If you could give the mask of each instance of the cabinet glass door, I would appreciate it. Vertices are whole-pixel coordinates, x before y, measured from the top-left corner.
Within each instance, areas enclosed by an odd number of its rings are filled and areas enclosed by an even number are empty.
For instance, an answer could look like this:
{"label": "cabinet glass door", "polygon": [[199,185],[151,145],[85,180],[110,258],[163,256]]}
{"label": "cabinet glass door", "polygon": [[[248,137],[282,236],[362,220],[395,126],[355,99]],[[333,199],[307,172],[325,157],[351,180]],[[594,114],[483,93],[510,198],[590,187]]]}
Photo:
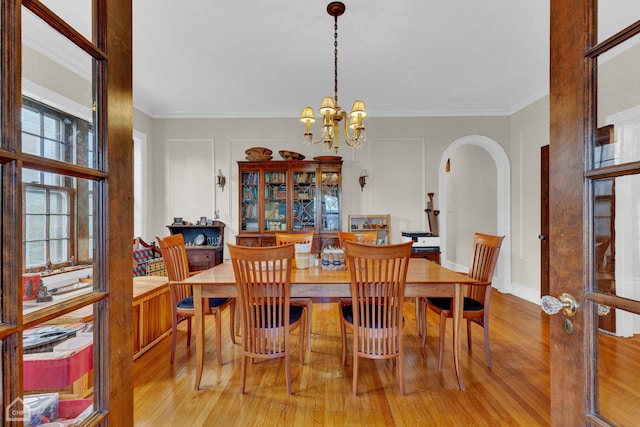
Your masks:
{"label": "cabinet glass door", "polygon": [[321,210],[321,230],[331,231],[340,230],[340,172],[322,172],[321,174],[321,201],[322,205]]}
{"label": "cabinet glass door", "polygon": [[293,221],[292,228],[297,231],[306,230],[315,230],[315,225],[316,208],[315,210],[316,172],[293,172]]}
{"label": "cabinet glass door", "polygon": [[286,222],[287,216],[287,172],[264,172],[264,230],[276,231],[279,230],[287,230],[287,226]]}
{"label": "cabinet glass door", "polygon": [[241,177],[242,187],[241,218],[241,230],[246,231],[258,231],[259,229],[258,192],[259,176],[258,172],[243,172]]}

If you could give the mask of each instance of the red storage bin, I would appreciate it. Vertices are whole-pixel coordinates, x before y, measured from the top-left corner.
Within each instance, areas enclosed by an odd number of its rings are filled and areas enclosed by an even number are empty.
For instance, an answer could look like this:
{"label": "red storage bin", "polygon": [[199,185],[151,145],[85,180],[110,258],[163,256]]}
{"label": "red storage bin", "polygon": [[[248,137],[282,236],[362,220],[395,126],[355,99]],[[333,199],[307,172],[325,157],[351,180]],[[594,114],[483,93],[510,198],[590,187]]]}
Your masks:
{"label": "red storage bin", "polygon": [[24,369],[24,373],[23,377],[25,390],[33,390],[54,389],[67,387],[91,370],[93,367],[93,345],[91,344],[65,357],[55,357],[59,352],[43,353],[52,358],[46,358],[23,361]]}

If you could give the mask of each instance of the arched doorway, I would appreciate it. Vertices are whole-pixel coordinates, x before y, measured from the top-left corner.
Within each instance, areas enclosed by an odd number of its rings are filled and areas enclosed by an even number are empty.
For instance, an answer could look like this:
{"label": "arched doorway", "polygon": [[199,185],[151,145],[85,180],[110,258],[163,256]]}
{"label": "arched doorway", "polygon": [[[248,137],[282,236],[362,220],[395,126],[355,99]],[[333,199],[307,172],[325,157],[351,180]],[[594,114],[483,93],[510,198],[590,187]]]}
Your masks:
{"label": "arched doorway", "polygon": [[446,240],[447,226],[447,192],[448,178],[446,170],[447,161],[457,149],[466,146],[475,146],[484,149],[495,162],[497,175],[496,184],[496,224],[497,234],[505,236],[501,249],[501,253],[496,270],[497,278],[492,284],[503,293],[511,293],[511,235],[510,208],[511,204],[510,193],[510,167],[508,158],[502,147],[493,139],[480,135],[469,135],[456,140],[443,152],[439,167],[439,184],[440,206],[443,213],[440,218],[442,263],[447,267],[447,244]]}

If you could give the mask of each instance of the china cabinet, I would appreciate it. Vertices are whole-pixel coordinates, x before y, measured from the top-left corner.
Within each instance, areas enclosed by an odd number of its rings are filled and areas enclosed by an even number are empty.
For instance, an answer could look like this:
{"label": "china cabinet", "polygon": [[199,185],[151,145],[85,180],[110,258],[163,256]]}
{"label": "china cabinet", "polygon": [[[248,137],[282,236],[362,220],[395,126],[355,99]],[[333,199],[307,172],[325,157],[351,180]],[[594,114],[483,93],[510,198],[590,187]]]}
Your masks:
{"label": "china cabinet", "polygon": [[319,252],[327,240],[336,241],[341,222],[341,176],[342,158],[335,156],[324,156],[309,160],[267,161],[239,161],[239,213],[239,233],[236,238],[236,243],[245,246],[266,246],[275,245],[275,233],[279,231],[291,233],[312,231],[316,233],[313,246],[313,252]]}

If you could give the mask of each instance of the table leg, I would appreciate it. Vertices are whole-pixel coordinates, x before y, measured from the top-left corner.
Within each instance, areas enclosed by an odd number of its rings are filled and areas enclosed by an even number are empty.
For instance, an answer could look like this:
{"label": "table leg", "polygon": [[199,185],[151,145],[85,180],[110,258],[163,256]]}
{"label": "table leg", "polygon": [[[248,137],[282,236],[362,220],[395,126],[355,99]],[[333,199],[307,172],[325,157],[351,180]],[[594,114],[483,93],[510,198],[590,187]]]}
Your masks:
{"label": "table leg", "polygon": [[195,381],[194,385],[194,389],[198,391],[203,370],[205,349],[204,331],[205,327],[203,308],[202,290],[200,286],[193,286],[194,306],[195,315],[194,318],[195,325],[196,349],[196,358],[197,364]]}
{"label": "table leg", "polygon": [[465,389],[462,372],[460,367],[461,339],[460,340],[461,325],[463,321],[463,309],[464,293],[463,295],[464,284],[456,283],[454,293],[453,316],[453,332],[454,346],[453,350],[454,356],[454,363],[460,391],[464,391]]}

